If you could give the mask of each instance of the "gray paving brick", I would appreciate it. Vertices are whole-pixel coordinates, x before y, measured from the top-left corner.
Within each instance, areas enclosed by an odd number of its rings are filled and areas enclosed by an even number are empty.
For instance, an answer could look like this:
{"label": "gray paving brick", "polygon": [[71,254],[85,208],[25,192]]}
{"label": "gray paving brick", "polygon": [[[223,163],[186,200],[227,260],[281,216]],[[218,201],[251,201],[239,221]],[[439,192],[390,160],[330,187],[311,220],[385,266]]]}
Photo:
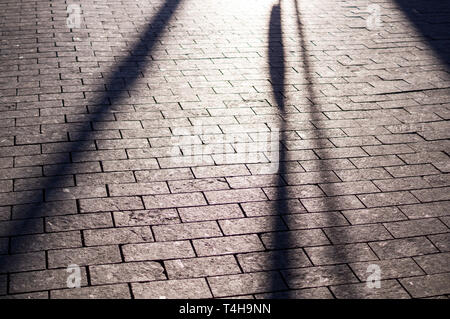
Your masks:
{"label": "gray paving brick", "polygon": [[173,299],[177,298],[188,299],[198,299],[211,298],[212,296],[205,279],[201,278],[196,279],[187,279],[163,281],[158,281],[146,283],[133,283],[131,288],[136,299]]}
{"label": "gray paving brick", "polygon": [[342,213],[350,223],[354,225],[361,224],[383,222],[387,222],[403,220],[408,219],[398,208],[394,207],[384,207],[382,208],[374,208],[355,210],[346,210],[342,212]]}
{"label": "gray paving brick", "polygon": [[399,239],[383,241],[369,243],[370,246],[381,259],[388,259],[393,258],[415,256],[427,254],[437,252],[437,249],[433,246],[431,242],[424,237],[412,237],[414,238]]}
{"label": "gray paving brick", "polygon": [[264,250],[263,246],[260,240],[257,235],[242,235],[236,236],[219,237],[207,239],[199,239],[193,240],[193,244],[196,252],[199,256],[210,256],[226,254],[231,254]]}
{"label": "gray paving brick", "polygon": [[152,228],[156,241],[166,241],[186,239],[200,238],[215,237],[223,235],[218,225],[215,221],[205,221],[207,222],[188,223],[174,224],[153,226]]}
{"label": "gray paving brick", "polygon": [[149,227],[122,227],[120,228],[94,229],[90,230],[83,230],[83,236],[85,245],[90,246],[110,245],[121,244],[133,243],[146,242],[153,242],[153,236],[151,231]]}
{"label": "gray paving brick", "polygon": [[[252,0],[239,5],[226,0],[205,6],[201,1],[134,0],[125,7],[121,2],[97,0],[94,6],[83,3],[80,28],[66,28],[67,8],[55,3],[50,7],[36,1],[17,4],[9,0],[0,4],[4,40],[0,48],[0,258],[9,277],[0,274],[0,299],[58,298],[357,298],[442,298],[447,296],[449,238],[450,130],[448,63],[441,59],[446,42],[441,21],[448,20],[448,4],[408,2],[393,7],[390,2],[371,0],[349,7],[347,1],[318,0],[312,5],[298,1],[292,6]],[[77,262],[84,265],[82,288],[67,289],[65,262]],[[369,263],[381,266],[383,290],[368,290],[365,283]],[[382,29],[372,31],[367,24],[367,5],[381,5]],[[411,20],[421,21],[413,28]]]}
{"label": "gray paving brick", "polygon": [[180,222],[176,209],[152,209],[150,210],[122,211],[117,211],[113,212],[114,223],[118,226],[131,226],[154,225],[167,224],[176,223]]}
{"label": "gray paving brick", "polygon": [[260,293],[275,290],[282,290],[286,287],[278,273],[274,272],[257,272],[259,273],[242,274],[225,276],[211,277],[207,279],[213,293],[214,297],[219,297],[230,296],[240,294],[245,294]]}
{"label": "gray paving brick", "polygon": [[343,285],[331,287],[330,288],[334,295],[339,299],[410,299],[409,295],[404,289],[397,281],[393,280],[388,280],[386,281],[380,281],[380,288],[368,288],[365,283],[360,283],[348,285]]}
{"label": "gray paving brick", "polygon": [[347,265],[338,265],[334,266],[308,267],[282,271],[282,274],[288,283],[290,288],[298,288],[320,287],[332,285],[357,282],[358,281]]}
{"label": "gray paving brick", "polygon": [[432,254],[424,256],[419,256],[414,258],[414,259],[424,271],[428,274],[432,274],[443,273],[448,272],[449,268],[450,260],[450,253],[440,253],[436,254]]}
{"label": "gray paving brick", "polygon": [[422,235],[426,235],[447,232],[448,228],[441,222],[435,218],[428,218],[424,219],[420,219],[407,221],[392,222],[384,224],[385,226],[393,236],[397,238],[406,237],[410,237]]}
{"label": "gray paving brick", "polygon": [[189,241],[171,241],[169,242],[141,243],[137,244],[129,244],[122,246],[123,256],[124,254],[125,261],[134,261],[157,260],[167,259],[186,258],[195,256],[194,251]]}
{"label": "gray paving brick", "polygon": [[450,206],[450,201],[444,201],[442,202],[438,202],[419,204],[399,206],[401,210],[408,218],[413,219],[444,216],[448,215],[448,209]]}
{"label": "gray paving brick", "polygon": [[382,280],[400,278],[419,275],[423,275],[424,273],[416,263],[410,258],[400,258],[398,259],[383,260],[379,260],[364,262],[360,262],[350,263],[349,265],[353,271],[362,282],[369,280],[369,276],[373,273],[368,266],[374,265],[378,266],[380,270],[380,275]]}
{"label": "gray paving brick", "polygon": [[418,298],[448,294],[450,285],[449,286],[450,276],[448,273],[443,274],[439,274],[407,278],[399,280],[405,288],[414,298]]}
{"label": "gray paving brick", "polygon": [[48,251],[48,262],[49,268],[53,268],[66,267],[72,264],[83,265],[88,265],[108,263],[119,262],[122,260],[118,246],[97,246],[99,247],[76,248],[56,250],[52,250]]}
{"label": "gray paving brick", "polygon": [[89,266],[91,281],[93,285],[120,283],[161,280],[167,279],[166,278],[163,267],[157,262],[133,262],[129,263],[124,263],[104,265]]}
{"label": "gray paving brick", "polygon": [[237,204],[227,204],[223,205],[219,205],[199,206],[195,207],[179,208],[178,211],[183,222],[205,221],[210,220],[215,220],[231,218],[235,218],[244,217],[242,212],[240,208]]}
{"label": "gray paving brick", "polygon": [[234,257],[230,255],[223,256],[219,256],[195,258],[183,259],[164,261],[164,265],[168,275],[169,279],[176,279],[189,278],[224,275],[240,273],[241,272],[237,263]]}
{"label": "gray paving brick", "polygon": [[81,247],[82,245],[81,236],[79,231],[68,231],[66,232],[48,233],[15,237],[11,238],[11,252],[15,253],[37,251],[41,251],[51,249],[68,248]]}
{"label": "gray paving brick", "polygon": [[286,268],[291,268],[313,266],[302,249],[296,249],[292,249],[279,251],[261,252],[238,254],[237,258],[244,272],[250,272],[270,270]]}
{"label": "gray paving brick", "polygon": [[261,235],[261,239],[266,247],[270,249],[280,249],[291,248],[320,245],[329,244],[329,241],[321,229],[309,229],[307,230],[299,230],[283,232],[276,232],[268,233]]}
{"label": "gray paving brick", "polygon": [[50,298],[53,299],[127,299],[131,298],[128,286],[125,284],[119,284],[115,285],[95,286],[88,287],[84,287],[76,289],[72,289],[50,290]]}
{"label": "gray paving brick", "polygon": [[[63,288],[67,288],[67,281],[68,277],[71,273],[67,272],[66,269],[55,269],[53,270],[45,270],[28,272],[24,272],[10,275],[10,281],[9,286],[10,292],[14,293],[31,292],[36,291],[56,289]],[[85,269],[82,266],[81,271],[81,286],[86,286],[87,282]]]}

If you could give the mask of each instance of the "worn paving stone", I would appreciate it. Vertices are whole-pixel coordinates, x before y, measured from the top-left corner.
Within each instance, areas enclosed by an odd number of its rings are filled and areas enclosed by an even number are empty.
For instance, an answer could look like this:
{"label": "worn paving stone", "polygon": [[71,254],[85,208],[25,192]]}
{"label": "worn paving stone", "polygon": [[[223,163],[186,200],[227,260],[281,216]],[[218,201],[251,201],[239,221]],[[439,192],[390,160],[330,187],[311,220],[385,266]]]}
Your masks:
{"label": "worn paving stone", "polygon": [[212,292],[215,297],[222,297],[243,294],[261,293],[273,290],[281,290],[286,288],[286,287],[280,275],[275,272],[258,272],[256,273],[242,274],[225,276],[209,277],[208,281],[211,288]]}
{"label": "worn paving stone", "polygon": [[253,235],[245,235],[233,236],[219,237],[207,239],[199,239],[193,240],[193,245],[197,254],[200,256],[207,256],[227,254],[231,254],[265,250],[260,240],[256,234]]}
{"label": "worn paving stone", "polygon": [[338,265],[336,266],[325,266],[300,268],[282,271],[282,274],[288,283],[290,288],[304,288],[326,286],[337,284],[358,282],[357,279],[346,265]]}
{"label": "worn paving stone", "polygon": [[180,259],[164,261],[164,265],[168,275],[169,279],[173,279],[190,278],[225,275],[239,273],[241,272],[235,258],[229,254],[224,256],[219,256],[207,257],[184,259]]}
{"label": "worn paving stone", "polygon": [[129,244],[122,246],[122,250],[124,255],[125,261],[133,261],[156,260],[168,259],[183,258],[194,257],[195,255],[192,246],[189,241],[172,241],[168,242],[143,243],[137,244]]}
{"label": "worn paving stone", "polygon": [[379,260],[366,262],[362,262],[350,263],[349,265],[353,271],[362,282],[369,280],[369,276],[374,272],[369,269],[370,265],[375,265],[379,267],[380,271],[381,280],[400,278],[411,276],[423,275],[424,273],[422,269],[415,263],[413,259],[409,258],[398,258],[400,259],[383,260]]}
{"label": "worn paving stone", "polygon": [[347,263],[357,261],[377,260],[376,255],[372,252],[367,244],[359,244],[336,245],[330,246],[310,247],[304,248],[307,254],[311,260],[314,265],[323,265],[336,264]]}
{"label": "worn paving stone", "polygon": [[72,264],[83,265],[88,265],[108,263],[119,262],[122,260],[120,255],[119,246],[98,246],[96,247],[76,248],[56,250],[52,250],[48,251],[48,267],[51,268],[67,267],[67,266]]}
{"label": "worn paving stone", "polygon": [[415,257],[414,259],[419,265],[423,269],[424,269],[427,274],[432,274],[443,273],[448,272],[450,261],[450,253],[440,253],[436,254],[432,254],[423,256]]}
{"label": "worn paving stone", "polygon": [[168,241],[186,239],[202,238],[222,236],[222,233],[217,223],[213,221],[206,221],[208,222],[188,223],[177,224],[163,225],[153,226],[152,228],[156,241]]}
{"label": "worn paving stone", "polygon": [[[450,226],[449,80],[444,21],[449,20],[449,3],[442,1],[367,0],[350,5],[344,0],[289,1],[278,3],[267,0],[166,0],[117,2],[102,0],[81,4],[80,26],[67,26],[67,3],[1,1],[0,5],[2,27],[0,87],[0,271],[0,294],[2,298],[365,298],[446,298]],[[367,290],[365,281],[370,263],[380,265],[384,290]],[[82,288],[67,289],[67,262],[82,265]],[[374,30],[367,6],[378,5],[381,24]]]}
{"label": "worn paving stone", "polygon": [[334,297],[328,289],[324,287],[319,287],[317,288],[308,288],[296,290],[291,290],[283,292],[277,292],[261,294],[255,294],[256,299],[286,299],[290,298],[295,299],[333,299]]}
{"label": "worn paving stone", "polygon": [[437,252],[437,250],[431,242],[427,238],[423,237],[411,237],[413,238],[400,239],[381,241],[369,243],[370,246],[381,259],[387,259],[412,256],[421,255]]}
{"label": "worn paving stone", "polygon": [[93,285],[95,285],[135,282],[145,281],[162,280],[167,278],[164,274],[164,269],[158,262],[133,262],[129,263],[123,263],[104,265],[98,265],[89,267],[91,281]]}
{"label": "worn paving stone", "polygon": [[308,258],[302,249],[295,249],[283,250],[264,252],[259,252],[242,254],[238,254],[237,257],[240,265],[245,272],[249,272],[269,270],[288,268],[304,267],[312,265]]}
{"label": "worn paving stone", "polygon": [[198,299],[211,298],[212,296],[205,279],[201,278],[196,279],[184,279],[176,280],[158,281],[146,283],[132,283],[132,291],[136,299],[173,299],[177,298],[184,299]]}
{"label": "worn paving stone", "polygon": [[128,286],[125,284],[119,284],[115,285],[96,286],[88,287],[83,287],[76,289],[72,289],[50,290],[50,299],[127,299],[131,298],[130,292]]}
{"label": "worn paving stone", "polygon": [[366,284],[362,283],[347,285],[334,286],[330,287],[331,290],[335,296],[339,299],[409,299],[410,297],[408,293],[404,289],[397,281],[393,280],[389,280],[385,281],[380,281],[380,288],[368,288]]}
{"label": "worn paving stone", "polygon": [[[13,274],[10,275],[10,279],[9,288],[12,293],[17,293],[38,291],[65,288],[67,288],[67,279],[70,274],[65,269],[43,270],[39,271],[25,272]],[[81,268],[81,286],[86,286],[87,284],[86,273],[84,268]]]}
{"label": "worn paving stone", "polygon": [[450,281],[450,277],[448,273],[439,274],[423,276],[401,279],[400,281],[407,291],[415,298],[429,297],[433,296],[444,295],[449,294]]}

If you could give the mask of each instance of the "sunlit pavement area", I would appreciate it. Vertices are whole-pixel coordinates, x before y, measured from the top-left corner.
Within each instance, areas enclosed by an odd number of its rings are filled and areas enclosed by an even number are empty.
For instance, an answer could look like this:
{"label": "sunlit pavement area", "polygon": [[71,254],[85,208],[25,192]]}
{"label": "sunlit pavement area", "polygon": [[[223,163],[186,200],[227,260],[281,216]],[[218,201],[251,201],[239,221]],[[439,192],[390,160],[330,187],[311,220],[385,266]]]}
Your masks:
{"label": "sunlit pavement area", "polygon": [[135,0],[60,1],[0,0],[0,297],[8,298],[447,298],[450,293],[450,141],[450,2],[438,0]]}

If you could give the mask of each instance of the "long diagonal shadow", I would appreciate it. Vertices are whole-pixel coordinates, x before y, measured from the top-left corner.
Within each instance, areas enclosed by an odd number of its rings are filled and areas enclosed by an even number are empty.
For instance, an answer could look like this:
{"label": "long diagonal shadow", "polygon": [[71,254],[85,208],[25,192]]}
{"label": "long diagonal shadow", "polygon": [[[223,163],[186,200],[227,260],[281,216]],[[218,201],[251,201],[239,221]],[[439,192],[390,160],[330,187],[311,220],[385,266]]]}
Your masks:
{"label": "long diagonal shadow", "polygon": [[[91,131],[91,122],[99,122],[104,119],[111,107],[121,99],[126,98],[127,90],[133,87],[140,75],[143,68],[150,63],[151,58],[149,56],[161,37],[166,27],[182,0],[166,0],[147,26],[137,43],[130,50],[130,55],[118,65],[115,67],[114,71],[108,79],[106,86],[107,90],[111,88],[111,91],[107,91],[95,98],[94,104],[96,108],[94,113],[90,114],[82,129],[77,142],[75,142],[69,152],[76,152],[86,149],[86,145],[92,140],[91,136],[95,131]],[[34,204],[32,208],[26,209],[24,214],[28,218],[19,220],[9,228],[9,234],[19,234],[25,228],[29,227],[33,217],[45,216],[45,210],[49,208],[43,205],[44,199],[39,195],[29,201]],[[42,187],[49,198],[56,197],[55,189],[60,185],[62,180],[67,177],[67,171],[71,171],[72,162],[58,165],[53,173],[53,177]],[[15,267],[7,257],[0,258],[0,273],[4,272],[8,272]],[[58,201],[46,202],[51,204],[58,205]],[[124,73],[126,69],[126,81],[123,81]],[[136,67],[130,67],[130,65],[136,65]],[[27,262],[25,259],[20,262]]]}

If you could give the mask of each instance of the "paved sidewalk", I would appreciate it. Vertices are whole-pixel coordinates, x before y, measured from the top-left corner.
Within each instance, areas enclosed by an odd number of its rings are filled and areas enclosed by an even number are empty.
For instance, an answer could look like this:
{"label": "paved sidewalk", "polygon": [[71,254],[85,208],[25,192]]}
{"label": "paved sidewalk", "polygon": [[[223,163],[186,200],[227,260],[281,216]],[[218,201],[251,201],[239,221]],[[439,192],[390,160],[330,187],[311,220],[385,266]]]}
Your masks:
{"label": "paved sidewalk", "polygon": [[450,123],[450,2],[437,0],[244,0],[66,0],[0,0],[0,297],[11,298],[407,298],[448,297],[450,293]]}

